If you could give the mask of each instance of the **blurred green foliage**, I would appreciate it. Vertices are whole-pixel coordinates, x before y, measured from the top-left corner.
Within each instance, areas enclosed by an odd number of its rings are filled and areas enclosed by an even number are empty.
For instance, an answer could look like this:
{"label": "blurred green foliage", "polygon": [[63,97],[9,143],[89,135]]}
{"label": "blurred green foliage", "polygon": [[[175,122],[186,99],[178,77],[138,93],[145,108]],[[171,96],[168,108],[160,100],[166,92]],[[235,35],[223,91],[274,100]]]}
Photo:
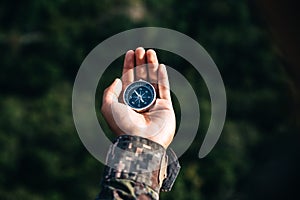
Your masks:
{"label": "blurred green foliage", "polygon": [[[71,102],[72,85],[80,65],[84,58],[94,47],[105,39],[117,33],[133,28],[145,26],[158,26],[174,29],[186,34],[202,44],[211,55],[219,68],[226,87],[228,102],[228,112],[224,130],[219,141],[212,152],[206,158],[199,160],[197,154],[210,120],[210,99],[206,88],[199,74],[185,61],[169,53],[157,50],[161,61],[175,68],[188,78],[197,93],[200,102],[201,118],[199,133],[189,150],[180,158],[182,170],[172,191],[162,195],[162,199],[202,199],[206,200],[225,199],[288,199],[299,175],[297,168],[299,164],[298,141],[297,131],[291,123],[291,106],[289,80],[276,55],[277,51],[268,34],[255,6],[247,1],[222,0],[190,1],[170,0],[132,0],[128,1],[116,0],[87,1],[55,0],[0,1],[0,59],[1,63],[0,88],[0,200],[40,200],[93,199],[99,191],[99,186],[103,165],[93,158],[83,146],[76,132],[72,119]],[[122,57],[109,67],[99,84],[96,109],[100,108],[102,91],[121,71]],[[99,121],[103,124],[103,119],[99,113]]]}

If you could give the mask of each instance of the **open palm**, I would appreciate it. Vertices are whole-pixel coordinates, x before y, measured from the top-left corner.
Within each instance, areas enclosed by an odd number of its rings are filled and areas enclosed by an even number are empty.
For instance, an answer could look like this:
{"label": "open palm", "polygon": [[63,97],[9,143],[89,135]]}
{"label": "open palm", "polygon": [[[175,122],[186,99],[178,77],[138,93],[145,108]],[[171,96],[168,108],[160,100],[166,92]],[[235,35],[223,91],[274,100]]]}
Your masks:
{"label": "open palm", "polygon": [[[175,133],[175,116],[170,96],[169,83],[166,68],[163,64],[159,64],[155,51],[151,50],[146,51],[140,47],[133,51],[131,50],[126,53],[123,70],[122,81],[120,79],[116,79],[105,91],[103,97],[103,101],[101,111],[107,122],[111,128],[117,135],[126,134],[140,136],[151,140],[158,143],[167,148],[171,142]],[[151,82],[156,89],[158,94],[157,98],[153,106],[145,112],[140,113],[136,112],[122,102],[119,97],[127,86],[132,82],[141,79]]]}

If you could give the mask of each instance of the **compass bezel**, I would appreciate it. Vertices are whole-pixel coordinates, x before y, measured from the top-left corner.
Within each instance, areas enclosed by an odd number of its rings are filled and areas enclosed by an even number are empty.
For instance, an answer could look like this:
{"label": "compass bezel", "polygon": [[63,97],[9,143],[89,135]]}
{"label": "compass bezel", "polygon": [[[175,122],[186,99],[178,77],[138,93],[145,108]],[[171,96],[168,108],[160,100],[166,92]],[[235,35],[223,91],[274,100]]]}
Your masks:
{"label": "compass bezel", "polygon": [[[156,93],[155,89],[152,84],[144,80],[139,80],[131,83],[125,88],[123,95],[123,100],[125,104],[134,110],[138,112],[143,112],[149,109],[154,103],[156,99]],[[151,95],[152,97],[152,99],[149,104],[143,107],[139,108],[132,106],[129,102],[129,96],[130,90],[131,92],[134,88],[138,88],[141,87],[145,87],[151,91],[153,95]]]}

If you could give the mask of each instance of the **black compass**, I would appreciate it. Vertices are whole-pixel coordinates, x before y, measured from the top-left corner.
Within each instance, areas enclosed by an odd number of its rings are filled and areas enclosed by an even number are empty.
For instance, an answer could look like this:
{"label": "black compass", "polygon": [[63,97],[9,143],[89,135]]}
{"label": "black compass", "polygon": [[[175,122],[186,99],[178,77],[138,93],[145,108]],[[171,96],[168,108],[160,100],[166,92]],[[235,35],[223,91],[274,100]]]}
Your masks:
{"label": "black compass", "polygon": [[124,92],[123,97],[124,103],[129,106],[134,110],[138,112],[142,112],[147,110],[155,101],[156,97],[156,93],[154,87],[148,82],[143,80],[139,80],[132,83],[127,86]]}

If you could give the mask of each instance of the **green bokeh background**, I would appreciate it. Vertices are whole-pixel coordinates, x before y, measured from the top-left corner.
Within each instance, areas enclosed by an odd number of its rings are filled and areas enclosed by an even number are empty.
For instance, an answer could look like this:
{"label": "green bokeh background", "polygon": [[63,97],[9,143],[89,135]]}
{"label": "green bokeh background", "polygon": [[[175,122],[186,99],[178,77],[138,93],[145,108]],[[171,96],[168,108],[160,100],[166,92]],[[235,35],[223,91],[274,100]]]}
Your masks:
{"label": "green bokeh background", "polygon": [[[216,63],[223,78],[228,98],[228,110],[224,129],[220,139],[211,153],[203,159],[198,159],[198,152],[210,119],[210,101],[207,89],[201,77],[189,63],[175,55],[158,49],[158,56],[162,62],[177,69],[189,80],[196,92],[200,103],[201,117],[199,132],[196,139],[188,150],[180,159],[182,169],[172,191],[161,195],[161,199],[191,200],[248,199],[286,199],[295,198],[297,191],[296,185],[299,180],[299,136],[294,117],[293,82],[285,69],[280,50],[274,41],[257,7],[253,2],[244,0],[188,0],[184,1],[176,0],[100,0],[54,0],[50,1],[42,0],[0,1],[0,168],[0,200],[44,200],[93,199],[99,191],[103,165],[90,155],[79,139],[73,123],[71,101],[72,87],[77,72],[85,56],[97,45],[110,36],[129,29],[146,26],[155,26],[169,28],[182,32],[199,42],[209,53]],[[100,110],[102,92],[121,72],[123,56],[111,64],[100,81],[96,98],[97,104],[95,109]],[[110,135],[109,131],[98,111],[99,121]],[[174,96],[175,108],[180,115],[179,106]]]}

